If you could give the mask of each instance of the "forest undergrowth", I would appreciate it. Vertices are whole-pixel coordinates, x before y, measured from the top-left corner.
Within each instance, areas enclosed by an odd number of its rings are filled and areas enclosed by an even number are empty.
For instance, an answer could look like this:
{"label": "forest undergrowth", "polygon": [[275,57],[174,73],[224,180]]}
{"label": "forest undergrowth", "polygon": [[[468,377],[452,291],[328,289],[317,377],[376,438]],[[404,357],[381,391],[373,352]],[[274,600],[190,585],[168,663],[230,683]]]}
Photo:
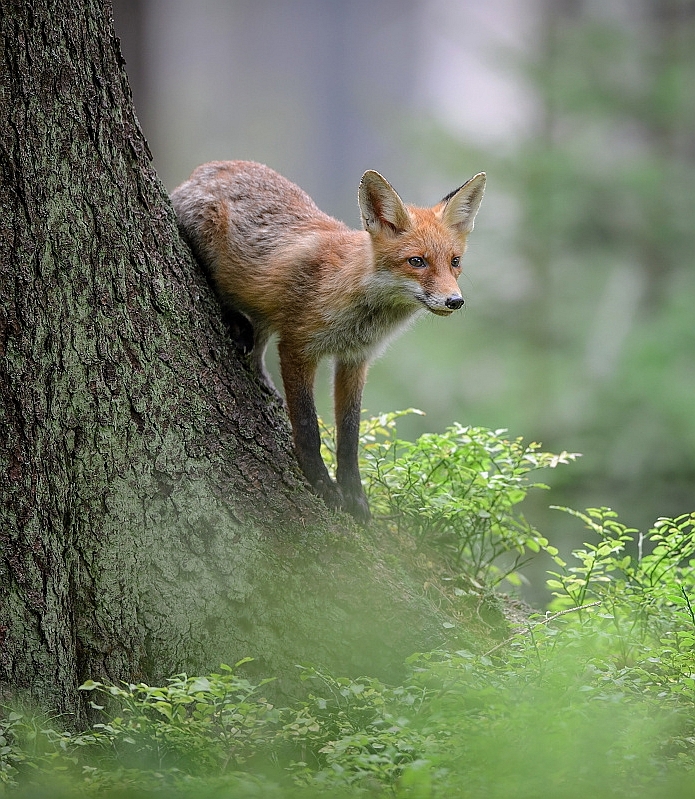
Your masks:
{"label": "forest undergrowth", "polygon": [[[518,507],[529,490],[538,490],[537,472],[571,463],[577,454],[550,454],[503,431],[459,426],[409,442],[398,439],[396,412],[365,420],[362,431],[363,475],[376,522],[364,534],[392,540],[428,576],[423,588],[440,596],[451,620],[443,624],[441,649],[410,656],[402,685],[387,685],[369,674],[353,679],[329,673],[313,664],[297,665],[307,692],[280,707],[267,699],[267,680],[256,684],[245,677],[246,659],[202,676],[176,675],[160,686],[83,684],[100,721],[81,733],[65,731],[60,718],[48,718],[21,708],[6,708],[0,726],[0,795],[32,797],[301,797],[305,796],[482,797],[692,797],[695,785],[695,513],[659,520],[644,532],[626,527],[611,509],[557,510],[571,514],[585,530],[586,544],[566,556],[524,518]],[[524,562],[537,555],[546,558],[551,601],[543,611],[502,615],[514,602],[506,597],[524,583]],[[330,461],[330,431],[326,431],[325,457]]]}

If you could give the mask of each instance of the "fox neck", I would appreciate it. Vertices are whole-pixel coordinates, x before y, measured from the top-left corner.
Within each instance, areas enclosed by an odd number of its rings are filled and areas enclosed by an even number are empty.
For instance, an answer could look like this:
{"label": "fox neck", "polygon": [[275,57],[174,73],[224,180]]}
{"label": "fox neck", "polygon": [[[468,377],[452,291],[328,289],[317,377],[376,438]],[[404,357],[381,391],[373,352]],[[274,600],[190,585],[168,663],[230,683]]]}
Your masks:
{"label": "fox neck", "polygon": [[400,290],[395,276],[386,263],[378,264],[369,233],[351,230],[348,236],[344,234],[334,243],[332,260],[336,268],[331,283],[333,298],[325,297],[327,302],[322,314],[325,327],[315,335],[311,349],[322,355],[332,354],[349,361],[370,360],[382,350],[390,338],[416,315],[422,306]]}
{"label": "fox neck", "polygon": [[380,263],[376,255],[370,234],[364,231],[350,230],[343,229],[320,244],[320,252],[329,254],[327,259],[334,267],[335,287],[347,301],[375,308],[399,307],[406,301],[399,292],[395,291],[396,281],[387,261]]}

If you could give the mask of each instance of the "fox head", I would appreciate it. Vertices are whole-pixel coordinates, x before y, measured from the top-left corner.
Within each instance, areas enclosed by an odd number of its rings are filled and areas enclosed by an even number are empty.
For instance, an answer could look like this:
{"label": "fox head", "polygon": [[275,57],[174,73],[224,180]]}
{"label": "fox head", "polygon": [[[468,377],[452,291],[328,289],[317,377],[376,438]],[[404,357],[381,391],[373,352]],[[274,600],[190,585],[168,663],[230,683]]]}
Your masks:
{"label": "fox head", "polygon": [[465,251],[468,235],[473,230],[475,218],[483,196],[486,180],[486,173],[479,173],[432,208],[406,206],[391,185],[377,172],[370,170],[363,175],[359,189],[358,200],[364,227],[371,237],[377,277],[391,294],[392,299],[415,306],[423,306],[437,315],[448,315],[465,304],[457,283],[461,270],[461,259]]}

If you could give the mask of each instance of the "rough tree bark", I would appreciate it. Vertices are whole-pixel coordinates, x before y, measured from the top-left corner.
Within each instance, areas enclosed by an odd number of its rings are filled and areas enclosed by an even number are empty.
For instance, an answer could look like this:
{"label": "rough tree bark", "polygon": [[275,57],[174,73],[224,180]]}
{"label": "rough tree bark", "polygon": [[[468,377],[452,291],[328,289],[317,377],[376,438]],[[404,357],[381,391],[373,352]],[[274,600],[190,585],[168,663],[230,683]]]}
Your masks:
{"label": "rough tree bark", "polygon": [[0,0],[0,123],[2,147],[0,205],[0,698],[23,696],[80,719],[84,712],[76,688],[85,678],[155,680],[180,670],[199,671],[251,654],[261,672],[279,674],[305,659],[344,671],[386,670],[414,648],[436,642],[440,618],[408,581],[387,568],[345,517],[332,515],[307,491],[293,456],[285,412],[252,379],[226,335],[215,298],[178,235],[167,195],[154,173],[134,112],[108,4],[98,0]]}

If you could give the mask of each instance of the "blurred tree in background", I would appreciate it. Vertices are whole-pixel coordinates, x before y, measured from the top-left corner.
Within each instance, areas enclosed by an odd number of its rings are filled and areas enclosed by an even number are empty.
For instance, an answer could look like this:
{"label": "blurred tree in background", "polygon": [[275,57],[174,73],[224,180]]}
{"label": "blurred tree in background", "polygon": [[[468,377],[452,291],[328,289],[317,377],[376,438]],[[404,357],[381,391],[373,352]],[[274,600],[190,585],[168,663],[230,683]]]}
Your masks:
{"label": "blurred tree in background", "polygon": [[435,140],[437,156],[452,173],[462,161],[481,163],[505,192],[480,215],[496,228],[483,247],[497,247],[507,271],[488,273],[484,299],[467,321],[466,351],[473,353],[468,369],[473,384],[464,401],[475,423],[504,424],[521,433],[542,439],[547,448],[561,447],[586,453],[582,463],[558,477],[570,481],[559,489],[562,502],[577,506],[605,504],[621,509],[634,524],[648,524],[658,515],[692,510],[695,496],[695,190],[695,4],[692,0],[645,0],[641,3],[545,2],[537,48],[530,59],[514,67],[524,72],[538,102],[537,126],[510,151],[472,147],[440,131]]}

